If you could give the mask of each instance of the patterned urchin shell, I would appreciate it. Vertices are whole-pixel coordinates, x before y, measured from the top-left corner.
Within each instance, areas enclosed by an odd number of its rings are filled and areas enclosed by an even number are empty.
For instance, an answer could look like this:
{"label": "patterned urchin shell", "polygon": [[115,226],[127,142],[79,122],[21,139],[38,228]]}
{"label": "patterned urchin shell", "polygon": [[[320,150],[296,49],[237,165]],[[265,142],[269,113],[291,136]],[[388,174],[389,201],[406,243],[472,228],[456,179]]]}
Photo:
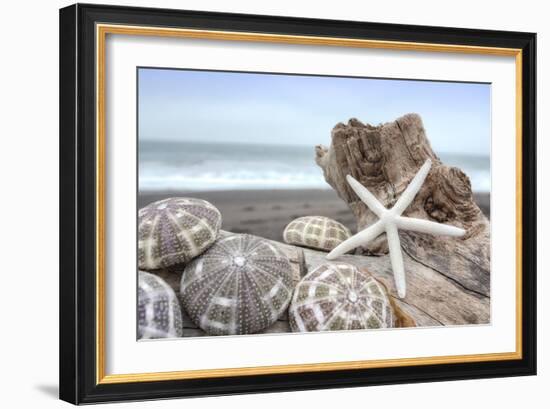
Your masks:
{"label": "patterned urchin shell", "polygon": [[147,270],[163,268],[186,263],[206,250],[217,239],[221,225],[221,215],[218,209],[208,202],[204,200],[192,198],[171,198],[151,203],[138,211],[138,260],[139,268]]}
{"label": "patterned urchin shell", "polygon": [[319,266],[305,276],[296,287],[289,311],[289,318],[291,329],[297,332],[324,331],[334,331],[356,329],[369,329],[393,327],[394,319],[391,303],[383,286],[368,274],[347,263],[327,263]]}
{"label": "patterned urchin shell", "polygon": [[293,284],[290,261],[283,253],[267,240],[245,234],[230,236],[219,240],[202,255],[187,265],[183,273],[180,292],[182,303],[190,318],[201,328],[210,335],[227,335],[255,333],[273,324],[286,310],[292,296]]}
{"label": "patterned urchin shell", "polygon": [[283,237],[286,243],[327,251],[331,251],[342,242],[351,237],[351,233],[347,227],[336,221],[323,216],[304,216],[296,219],[289,223],[284,230]]}
{"label": "patterned urchin shell", "polygon": [[183,332],[182,327],[182,315],[179,301],[173,289],[161,278],[153,274],[147,272],[139,271],[138,282],[138,339],[162,338],[181,337]]}

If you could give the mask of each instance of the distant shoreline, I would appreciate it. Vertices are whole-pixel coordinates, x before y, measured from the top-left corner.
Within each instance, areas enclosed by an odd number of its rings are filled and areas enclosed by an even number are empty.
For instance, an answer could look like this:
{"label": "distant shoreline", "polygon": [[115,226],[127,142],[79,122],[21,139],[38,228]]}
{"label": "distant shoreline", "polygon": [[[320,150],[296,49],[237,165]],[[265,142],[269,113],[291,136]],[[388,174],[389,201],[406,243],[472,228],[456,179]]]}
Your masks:
{"label": "distant shoreline", "polygon": [[[222,229],[238,233],[249,233],[275,240],[282,241],[283,230],[290,221],[298,217],[309,215],[320,215],[332,218],[346,225],[352,232],[356,232],[356,222],[349,208],[337,195],[333,189],[308,189],[272,190],[242,190],[193,192],[179,191],[141,191],[138,197],[138,209],[163,198],[183,196],[200,198],[209,201],[217,207],[222,214]],[[487,217],[490,217],[490,193],[474,193],[475,201]]]}
{"label": "distant shoreline", "polygon": [[[140,141],[139,158],[139,188],[145,190],[168,190],[178,186],[185,186],[179,190],[196,191],[216,189],[227,191],[235,190],[300,189],[312,190],[329,188],[321,170],[315,162],[315,145],[295,145],[284,143],[269,145],[262,143],[211,143],[180,141]],[[490,163],[490,156],[438,152],[438,156],[445,165],[459,168],[469,177],[472,188],[477,191],[490,191],[491,186]]]}

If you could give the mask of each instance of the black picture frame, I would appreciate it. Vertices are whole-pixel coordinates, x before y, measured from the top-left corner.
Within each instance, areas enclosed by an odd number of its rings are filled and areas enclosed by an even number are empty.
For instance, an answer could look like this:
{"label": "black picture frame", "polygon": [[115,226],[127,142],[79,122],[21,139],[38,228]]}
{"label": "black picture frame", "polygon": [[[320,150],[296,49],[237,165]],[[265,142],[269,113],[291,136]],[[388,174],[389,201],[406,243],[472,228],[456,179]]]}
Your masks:
{"label": "black picture frame", "polygon": [[[530,33],[372,23],[190,11],[78,4],[60,9],[60,351],[60,399],[76,404],[100,402],[315,389],[527,375],[536,375],[536,81],[536,34]],[[522,180],[523,184],[522,199],[522,340],[521,359],[511,360],[394,367],[282,374],[103,384],[97,382],[96,329],[96,182],[96,68],[96,23],[106,23],[164,27],[180,27],[214,30],[426,43],[511,48],[522,50]]]}

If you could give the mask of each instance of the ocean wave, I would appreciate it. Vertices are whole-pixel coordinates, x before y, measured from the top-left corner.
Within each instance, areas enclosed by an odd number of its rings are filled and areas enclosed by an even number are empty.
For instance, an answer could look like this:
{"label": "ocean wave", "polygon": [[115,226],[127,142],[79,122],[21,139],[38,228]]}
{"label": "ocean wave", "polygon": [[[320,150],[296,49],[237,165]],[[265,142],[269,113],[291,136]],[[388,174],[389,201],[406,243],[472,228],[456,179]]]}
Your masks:
{"label": "ocean wave", "polygon": [[[156,171],[146,170],[140,172],[139,185],[140,190],[147,191],[160,191],[169,190],[192,191],[249,190],[274,189],[331,189],[330,185],[325,181],[321,171],[317,175],[310,172],[284,173],[269,171],[260,172],[247,170],[240,171],[189,173],[171,170],[166,172],[159,171],[157,167]],[[491,180],[489,172],[475,171],[467,174],[470,179],[473,191],[482,192],[489,192],[491,188]]]}
{"label": "ocean wave", "polygon": [[167,190],[194,191],[235,190],[288,189],[329,189],[330,187],[325,181],[322,174],[318,175],[307,173],[284,173],[267,171],[261,172],[243,170],[239,171],[191,173],[179,172],[145,171],[140,173],[139,184],[140,190],[154,191]]}
{"label": "ocean wave", "polygon": [[[183,191],[244,190],[277,189],[331,189],[324,179],[322,171],[314,162],[314,147],[246,145],[189,143],[158,143],[140,143],[139,178],[139,188],[143,191],[177,190]],[[489,192],[491,188],[490,161],[489,156],[475,156],[456,154],[442,154],[441,159],[446,164],[459,167],[469,176],[473,190],[479,192]]]}

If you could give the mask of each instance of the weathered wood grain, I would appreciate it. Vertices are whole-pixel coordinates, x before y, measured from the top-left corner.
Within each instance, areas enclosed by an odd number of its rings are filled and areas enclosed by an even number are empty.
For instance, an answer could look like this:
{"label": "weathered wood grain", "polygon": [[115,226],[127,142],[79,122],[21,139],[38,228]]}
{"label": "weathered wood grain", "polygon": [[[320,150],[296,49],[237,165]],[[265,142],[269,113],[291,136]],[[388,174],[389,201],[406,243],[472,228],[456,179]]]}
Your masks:
{"label": "weathered wood grain", "polygon": [[[386,207],[392,207],[427,158],[431,159],[433,164],[425,183],[413,202],[405,212],[406,216],[424,218],[465,228],[469,232],[464,240],[472,239],[488,241],[488,221],[474,201],[469,179],[460,169],[444,165],[431,148],[420,117],[415,114],[408,114],[392,122],[377,126],[362,123],[354,118],[346,124],[340,123],[335,126],[332,132],[332,142],[329,148],[320,145],[316,146],[316,162],[322,169],[326,180],[349,206],[356,218],[359,230],[373,223],[377,218],[356,195],[345,180],[346,175],[351,175],[370,190]],[[372,253],[387,253],[386,241],[381,238],[368,246],[366,250]],[[488,254],[479,254],[485,259]]]}
{"label": "weathered wood grain", "polygon": [[[330,147],[316,146],[316,162],[322,169],[326,180],[349,206],[355,216],[359,231],[378,219],[356,195],[346,182],[345,176],[350,174],[366,187],[388,208],[392,207],[427,158],[431,159],[433,164],[425,183],[404,215],[457,226],[466,229],[466,236],[457,238],[399,231],[408,277],[422,265],[429,269],[422,281],[407,278],[408,288],[412,285],[427,284],[427,280],[449,280],[455,283],[459,292],[486,300],[487,306],[490,295],[490,224],[474,200],[469,178],[460,169],[444,165],[431,148],[420,117],[415,114],[408,114],[390,123],[374,126],[352,119],[346,124],[337,124],[332,131],[332,141]],[[385,255],[388,251],[386,238],[382,235],[358,252],[370,255]],[[469,316],[468,322],[475,322],[478,316],[484,323],[488,318],[488,306],[486,311],[470,312],[462,311]],[[444,296],[431,289],[425,292],[426,299],[458,295],[456,290]],[[448,299],[447,308],[460,303],[460,299]]]}
{"label": "weathered wood grain", "polygon": [[[466,291],[460,284],[429,267],[412,259],[406,252],[404,258],[407,277],[407,297],[401,301],[397,296],[389,255],[377,256],[353,255],[345,255],[337,260],[346,262],[367,270],[378,280],[384,284],[396,303],[416,321],[417,326],[455,325],[488,323],[490,319],[490,301],[489,297],[473,292]],[[304,249],[304,253],[307,269],[311,270],[321,264],[327,262],[325,258],[326,253],[312,250]]]}

